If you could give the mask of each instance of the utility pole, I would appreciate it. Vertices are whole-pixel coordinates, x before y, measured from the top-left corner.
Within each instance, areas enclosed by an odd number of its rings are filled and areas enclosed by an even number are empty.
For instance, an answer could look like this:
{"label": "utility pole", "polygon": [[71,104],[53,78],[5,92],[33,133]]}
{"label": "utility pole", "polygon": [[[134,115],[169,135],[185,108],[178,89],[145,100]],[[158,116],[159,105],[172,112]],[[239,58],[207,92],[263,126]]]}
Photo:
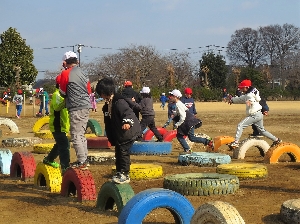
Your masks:
{"label": "utility pole", "polygon": [[78,62],[79,60],[79,68],[80,66],[80,56],[82,49],[82,47],[85,45],[81,44],[76,45],[78,46],[77,52],[78,52],[79,56],[78,60],[79,58]]}

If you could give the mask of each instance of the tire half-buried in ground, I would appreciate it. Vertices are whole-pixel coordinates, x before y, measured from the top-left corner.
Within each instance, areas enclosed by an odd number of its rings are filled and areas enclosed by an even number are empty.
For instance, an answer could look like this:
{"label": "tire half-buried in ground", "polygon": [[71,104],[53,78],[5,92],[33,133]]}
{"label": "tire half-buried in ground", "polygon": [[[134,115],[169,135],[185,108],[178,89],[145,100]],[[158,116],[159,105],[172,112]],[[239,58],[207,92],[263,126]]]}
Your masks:
{"label": "tire half-buried in ground", "polygon": [[129,200],[122,210],[118,220],[118,224],[126,224],[141,223],[148,214],[155,209],[160,208],[164,208],[170,211],[173,216],[175,220],[174,223],[186,224],[190,224],[191,219],[194,213],[194,209],[190,202],[184,197],[176,192],[165,189],[159,188],[151,188],[153,189],[148,189],[137,194]]}
{"label": "tire half-buried in ground", "polygon": [[192,195],[196,196],[209,195],[213,195],[228,194],[235,193],[239,188],[239,178],[233,175],[212,173],[186,173],[184,174],[178,174],[170,175],[165,177],[163,183],[163,187],[177,192],[183,195]]}
{"label": "tire half-buried in ground", "polygon": [[12,157],[12,154],[10,150],[8,149],[0,149],[0,173],[8,175],[10,174],[10,169]]}
{"label": "tire half-buried in ground", "polygon": [[192,224],[245,224],[244,220],[243,219],[240,215],[238,211],[233,206],[228,203],[220,201],[214,201],[212,202],[208,202],[200,206],[195,212],[192,218],[191,223]]}
{"label": "tire half-buried in ground", "polygon": [[300,199],[292,199],[286,201],[281,205],[280,214],[281,219],[284,223],[291,224],[299,224],[300,222]]}
{"label": "tire half-buried in ground", "polygon": [[10,169],[10,177],[15,178],[19,178],[24,181],[31,180],[34,176],[36,168],[36,164],[33,156],[30,152],[24,151],[26,152],[16,152],[13,154]]}
{"label": "tire half-buried in ground", "polygon": [[252,147],[257,147],[260,152],[260,155],[264,157],[268,150],[269,150],[270,146],[267,142],[259,138],[248,138],[242,141],[241,141],[238,148],[234,148],[233,151],[233,158],[236,159],[244,159],[247,151],[249,149]]}
{"label": "tire half-buried in ground", "polygon": [[112,182],[108,181],[110,182],[106,182],[102,185],[97,197],[96,208],[98,208],[101,210],[112,210],[114,209],[114,205],[116,205],[117,211],[120,214],[123,208],[128,201],[135,195],[133,190],[130,185],[126,183],[124,184],[116,184]]}

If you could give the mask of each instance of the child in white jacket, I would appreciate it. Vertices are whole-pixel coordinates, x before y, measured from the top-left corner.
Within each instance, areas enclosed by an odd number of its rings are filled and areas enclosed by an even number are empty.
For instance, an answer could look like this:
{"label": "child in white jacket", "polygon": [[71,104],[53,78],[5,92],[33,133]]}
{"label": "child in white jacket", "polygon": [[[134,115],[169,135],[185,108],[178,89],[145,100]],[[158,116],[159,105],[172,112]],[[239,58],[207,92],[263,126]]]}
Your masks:
{"label": "child in white jacket", "polygon": [[251,80],[246,79],[241,82],[238,87],[244,94],[240,96],[233,97],[229,102],[229,104],[241,104],[245,103],[246,105],[246,111],[247,117],[238,124],[236,133],[235,137],[235,141],[234,141],[228,145],[234,148],[240,147],[239,146],[239,140],[242,134],[244,128],[245,128],[253,124],[256,126],[260,134],[272,140],[273,142],[274,143],[270,146],[272,147],[282,142],[281,140],[273,135],[267,131],[265,129],[263,125],[263,115],[261,111],[262,107],[259,102],[260,102],[261,98],[257,89],[253,87],[252,86]]}

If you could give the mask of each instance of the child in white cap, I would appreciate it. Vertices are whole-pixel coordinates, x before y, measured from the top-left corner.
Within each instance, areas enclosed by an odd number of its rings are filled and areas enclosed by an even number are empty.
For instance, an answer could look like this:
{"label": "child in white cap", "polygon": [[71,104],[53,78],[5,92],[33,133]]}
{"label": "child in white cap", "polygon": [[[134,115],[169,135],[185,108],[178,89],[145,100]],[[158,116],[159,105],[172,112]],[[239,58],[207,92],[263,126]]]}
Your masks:
{"label": "child in white cap", "polygon": [[163,137],[157,129],[155,125],[155,119],[154,121],[155,116],[155,112],[153,108],[153,100],[150,93],[150,88],[148,87],[143,87],[141,91],[140,92],[143,98],[140,102],[141,103],[136,103],[133,108],[134,109],[139,110],[142,116],[142,118],[140,122],[141,128],[142,131],[144,131],[148,126],[160,143],[161,142],[163,141]]}
{"label": "child in white cap", "polygon": [[174,126],[177,130],[177,134],[176,136],[178,140],[184,149],[185,154],[186,153],[190,153],[192,152],[189,146],[184,138],[185,134],[188,137],[191,142],[201,143],[205,145],[207,145],[213,149],[214,145],[212,140],[195,136],[194,131],[194,130],[198,128],[202,125],[202,121],[194,116],[189,110],[182,102],[180,99],[182,95],[180,91],[176,89],[175,89],[171,92],[169,92],[170,96],[170,101],[176,103],[175,115],[173,119],[175,122]]}

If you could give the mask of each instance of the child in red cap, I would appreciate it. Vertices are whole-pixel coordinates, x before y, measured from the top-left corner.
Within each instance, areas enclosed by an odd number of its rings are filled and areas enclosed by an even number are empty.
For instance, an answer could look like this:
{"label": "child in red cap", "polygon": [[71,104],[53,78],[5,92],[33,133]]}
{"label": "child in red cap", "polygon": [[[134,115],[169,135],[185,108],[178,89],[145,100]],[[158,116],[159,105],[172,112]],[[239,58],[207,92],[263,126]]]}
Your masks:
{"label": "child in red cap", "polygon": [[182,103],[186,106],[193,115],[196,115],[197,113],[196,111],[194,99],[192,97],[192,89],[190,88],[185,88],[184,92],[186,96],[181,98]]}
{"label": "child in red cap", "polygon": [[272,147],[282,142],[281,140],[273,135],[267,131],[265,129],[263,125],[263,120],[262,107],[259,102],[260,102],[261,98],[259,94],[259,92],[256,88],[252,86],[252,84],[251,80],[246,79],[241,82],[238,87],[244,94],[243,95],[234,97],[230,99],[228,103],[230,104],[245,103],[246,105],[246,111],[247,117],[238,124],[236,133],[235,137],[235,141],[232,142],[228,145],[234,148],[238,148],[239,146],[239,140],[242,134],[244,128],[245,128],[253,124],[256,126],[260,134],[272,140],[273,142],[274,143],[270,146]]}

